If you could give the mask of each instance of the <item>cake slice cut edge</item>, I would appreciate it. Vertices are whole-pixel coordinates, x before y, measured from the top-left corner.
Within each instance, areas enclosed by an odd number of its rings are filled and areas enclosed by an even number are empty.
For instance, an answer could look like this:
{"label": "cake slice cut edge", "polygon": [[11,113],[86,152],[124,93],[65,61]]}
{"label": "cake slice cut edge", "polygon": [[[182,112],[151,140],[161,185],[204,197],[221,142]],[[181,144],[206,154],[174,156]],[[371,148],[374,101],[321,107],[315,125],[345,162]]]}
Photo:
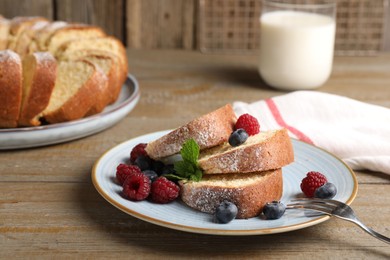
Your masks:
{"label": "cake slice cut edge", "polygon": [[109,36],[101,36],[99,37],[94,37],[79,39],[74,39],[66,42],[60,46],[56,52],[55,56],[59,59],[66,59],[79,54],[83,55],[83,52],[87,51],[97,52],[97,51],[109,53],[113,56],[118,64],[118,75],[119,81],[123,83],[127,77],[128,69],[128,63],[125,46],[117,39],[113,37]]}
{"label": "cake slice cut edge", "polygon": [[48,123],[57,123],[83,118],[96,102],[97,101],[93,98],[99,90],[99,84],[106,84],[107,79],[104,73],[100,70],[96,70],[95,65],[85,60],[80,60],[78,61],[63,61],[59,63],[57,76],[55,86],[49,102],[49,104],[43,112],[43,116]]}
{"label": "cake slice cut edge", "polygon": [[89,61],[100,67],[107,77],[107,87],[105,93],[106,105],[111,104],[117,100],[120,91],[123,83],[120,79],[121,71],[118,62],[118,57],[111,53],[99,50],[81,50],[71,53],[65,60],[77,60],[81,59]]}

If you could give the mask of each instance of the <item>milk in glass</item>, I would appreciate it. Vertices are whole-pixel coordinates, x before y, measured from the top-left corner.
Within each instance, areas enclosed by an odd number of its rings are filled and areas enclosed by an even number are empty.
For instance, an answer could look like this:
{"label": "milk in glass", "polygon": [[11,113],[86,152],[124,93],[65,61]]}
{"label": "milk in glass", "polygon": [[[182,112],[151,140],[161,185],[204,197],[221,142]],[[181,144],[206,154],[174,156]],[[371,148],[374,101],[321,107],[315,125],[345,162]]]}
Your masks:
{"label": "milk in glass", "polygon": [[270,85],[282,89],[290,90],[297,89],[308,89],[315,88],[323,84],[327,80],[330,75],[332,67],[335,32],[336,27],[334,18],[325,15],[313,13],[297,11],[282,10],[265,13],[260,17],[261,32],[259,70],[264,81]]}

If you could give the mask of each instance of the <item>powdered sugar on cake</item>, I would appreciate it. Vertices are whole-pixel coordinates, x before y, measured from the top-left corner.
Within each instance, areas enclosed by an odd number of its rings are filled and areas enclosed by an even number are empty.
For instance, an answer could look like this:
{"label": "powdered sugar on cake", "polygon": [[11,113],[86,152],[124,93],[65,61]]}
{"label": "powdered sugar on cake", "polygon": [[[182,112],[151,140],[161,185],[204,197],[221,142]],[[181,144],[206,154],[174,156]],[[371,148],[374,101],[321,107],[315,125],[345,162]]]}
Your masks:
{"label": "powdered sugar on cake", "polygon": [[149,143],[146,149],[150,157],[156,159],[160,159],[180,152],[183,143],[189,139],[194,139],[202,150],[221,144],[227,140],[233,130],[236,117],[232,109],[231,105],[226,105],[218,109],[203,116],[193,120],[185,125],[172,131],[166,135],[156,140]]}
{"label": "powdered sugar on cake", "polygon": [[0,62],[6,62],[21,63],[21,61],[19,55],[12,51],[8,50],[3,50],[5,51],[0,52]]}

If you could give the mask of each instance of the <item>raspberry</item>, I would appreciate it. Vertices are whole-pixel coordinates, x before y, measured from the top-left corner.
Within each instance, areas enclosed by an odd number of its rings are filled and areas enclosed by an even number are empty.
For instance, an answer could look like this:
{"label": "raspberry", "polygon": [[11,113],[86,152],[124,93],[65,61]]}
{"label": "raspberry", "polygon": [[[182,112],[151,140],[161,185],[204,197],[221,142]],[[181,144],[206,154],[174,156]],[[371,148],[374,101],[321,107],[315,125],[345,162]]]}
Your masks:
{"label": "raspberry", "polygon": [[139,143],[134,147],[130,153],[130,161],[133,165],[135,163],[136,159],[140,156],[147,156],[145,149],[147,145],[146,143]]}
{"label": "raspberry", "polygon": [[314,194],[315,190],[323,185],[328,182],[326,177],[322,174],[319,172],[312,171],[307,173],[306,177],[302,180],[300,187],[304,194],[309,198],[314,197]]}
{"label": "raspberry", "polygon": [[254,117],[248,114],[242,114],[238,119],[235,125],[235,130],[242,128],[243,129],[247,132],[249,136],[255,135],[259,133],[260,131],[260,126],[258,120]]}
{"label": "raspberry", "polygon": [[178,197],[180,189],[178,185],[164,177],[159,177],[152,183],[151,192],[151,198],[153,202],[164,204],[174,200]]}
{"label": "raspberry", "polygon": [[116,173],[116,178],[118,182],[122,185],[124,185],[123,184],[127,178],[129,176],[135,173],[141,173],[141,170],[136,166],[124,164],[120,164],[117,166]]}
{"label": "raspberry", "polygon": [[131,200],[138,201],[146,199],[149,196],[151,188],[151,182],[149,178],[145,175],[142,173],[134,173],[129,176],[125,181],[123,185],[123,193],[125,197]]}

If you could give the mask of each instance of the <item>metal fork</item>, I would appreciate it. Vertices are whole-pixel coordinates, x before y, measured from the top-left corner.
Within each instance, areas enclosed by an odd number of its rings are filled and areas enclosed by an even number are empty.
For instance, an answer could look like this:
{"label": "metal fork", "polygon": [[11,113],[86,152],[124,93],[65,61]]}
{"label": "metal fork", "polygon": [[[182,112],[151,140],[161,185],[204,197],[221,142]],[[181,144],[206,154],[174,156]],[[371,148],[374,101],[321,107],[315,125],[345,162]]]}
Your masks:
{"label": "metal fork", "polygon": [[376,232],[362,223],[356,216],[354,212],[351,207],[346,204],[336,200],[326,199],[317,199],[302,198],[298,199],[292,199],[293,204],[289,204],[285,207],[288,209],[307,209],[314,210],[320,212],[346,220],[354,223],[371,235],[380,240],[389,244],[390,244],[390,238],[387,237]]}

